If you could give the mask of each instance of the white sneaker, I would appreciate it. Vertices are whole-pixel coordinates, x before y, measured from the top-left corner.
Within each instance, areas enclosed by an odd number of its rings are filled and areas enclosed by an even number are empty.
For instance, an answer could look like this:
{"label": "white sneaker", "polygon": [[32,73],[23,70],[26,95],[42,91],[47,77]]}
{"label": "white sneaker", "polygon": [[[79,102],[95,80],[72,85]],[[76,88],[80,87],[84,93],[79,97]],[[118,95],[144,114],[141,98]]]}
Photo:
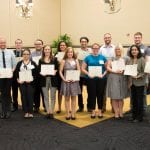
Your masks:
{"label": "white sneaker", "polygon": [[29,114],[27,113],[25,113],[24,118],[28,118],[29,116]]}
{"label": "white sneaker", "polygon": [[29,119],[30,118],[33,118],[33,114],[28,114]]}

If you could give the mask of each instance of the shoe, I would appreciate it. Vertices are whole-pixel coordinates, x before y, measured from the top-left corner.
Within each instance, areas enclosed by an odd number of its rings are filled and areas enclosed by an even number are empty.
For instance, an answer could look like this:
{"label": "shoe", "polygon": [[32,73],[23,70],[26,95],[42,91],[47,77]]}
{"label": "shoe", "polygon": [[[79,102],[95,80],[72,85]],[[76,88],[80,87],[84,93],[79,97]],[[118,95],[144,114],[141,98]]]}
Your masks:
{"label": "shoe", "polygon": [[5,116],[6,119],[9,119],[11,117],[11,113],[9,112],[7,112]]}
{"label": "shoe", "polygon": [[76,111],[79,112],[83,112],[83,108],[80,108]]}
{"label": "shoe", "polygon": [[53,114],[49,114],[49,119],[54,119],[54,115]]}
{"label": "shoe", "polygon": [[136,119],[135,119],[131,122],[135,123],[140,122]]}
{"label": "shoe", "polygon": [[99,120],[100,119],[103,118],[103,115],[98,115]]}
{"label": "shoe", "polygon": [[59,110],[55,112],[58,114],[60,114],[62,112]]}
{"label": "shoe", "polygon": [[66,117],[66,120],[70,120],[71,118],[70,117]]}
{"label": "shoe", "polygon": [[76,120],[76,117],[71,117],[71,120]]}
{"label": "shoe", "polygon": [[34,108],[34,113],[39,113],[39,108]]}
{"label": "shoe", "polygon": [[12,112],[14,112],[18,110],[18,108],[13,107],[11,111]]}
{"label": "shoe", "polygon": [[29,112],[28,117],[29,118],[33,118],[33,114],[30,114]]}
{"label": "shoe", "polygon": [[115,120],[120,120],[120,117],[114,117]]}
{"label": "shoe", "polygon": [[28,118],[29,116],[29,114],[27,113],[25,113],[24,118]]}
{"label": "shoe", "polygon": [[6,117],[6,115],[2,112],[0,116],[1,119],[5,119]]}

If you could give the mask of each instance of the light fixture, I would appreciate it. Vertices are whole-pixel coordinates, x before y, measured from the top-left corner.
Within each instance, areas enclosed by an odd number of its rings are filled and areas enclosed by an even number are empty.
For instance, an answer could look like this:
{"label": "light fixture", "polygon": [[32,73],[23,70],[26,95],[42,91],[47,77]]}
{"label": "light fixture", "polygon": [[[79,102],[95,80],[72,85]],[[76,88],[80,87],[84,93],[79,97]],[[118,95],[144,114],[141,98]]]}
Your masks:
{"label": "light fixture", "polygon": [[32,15],[33,4],[32,0],[16,0],[16,6],[18,10],[18,15],[21,17],[26,18],[30,18]]}
{"label": "light fixture", "polygon": [[119,12],[121,8],[121,0],[102,0],[104,4],[104,11],[109,14],[111,14]]}

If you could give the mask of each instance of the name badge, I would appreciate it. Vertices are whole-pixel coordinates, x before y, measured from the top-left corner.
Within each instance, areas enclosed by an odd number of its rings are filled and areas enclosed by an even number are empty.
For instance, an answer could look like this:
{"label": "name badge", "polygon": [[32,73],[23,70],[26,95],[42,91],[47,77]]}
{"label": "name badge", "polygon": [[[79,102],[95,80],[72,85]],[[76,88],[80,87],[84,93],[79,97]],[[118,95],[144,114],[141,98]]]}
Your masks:
{"label": "name badge", "polygon": [[143,52],[144,54],[144,49],[140,49],[142,54]]}
{"label": "name badge", "polygon": [[100,59],[99,64],[104,64],[104,62],[105,61],[101,60]]}

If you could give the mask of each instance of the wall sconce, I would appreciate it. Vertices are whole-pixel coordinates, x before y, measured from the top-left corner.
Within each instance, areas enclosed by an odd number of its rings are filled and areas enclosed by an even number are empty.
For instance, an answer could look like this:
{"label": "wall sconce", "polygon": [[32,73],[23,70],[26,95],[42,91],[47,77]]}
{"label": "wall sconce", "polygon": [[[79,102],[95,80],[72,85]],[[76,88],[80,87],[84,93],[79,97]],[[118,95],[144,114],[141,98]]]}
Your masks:
{"label": "wall sconce", "polygon": [[32,0],[16,0],[16,7],[18,10],[18,15],[21,17],[26,18],[30,18],[32,15],[33,4]]}
{"label": "wall sconce", "polygon": [[104,6],[104,11],[109,14],[111,14],[119,12],[121,8],[121,0],[103,0]]}

